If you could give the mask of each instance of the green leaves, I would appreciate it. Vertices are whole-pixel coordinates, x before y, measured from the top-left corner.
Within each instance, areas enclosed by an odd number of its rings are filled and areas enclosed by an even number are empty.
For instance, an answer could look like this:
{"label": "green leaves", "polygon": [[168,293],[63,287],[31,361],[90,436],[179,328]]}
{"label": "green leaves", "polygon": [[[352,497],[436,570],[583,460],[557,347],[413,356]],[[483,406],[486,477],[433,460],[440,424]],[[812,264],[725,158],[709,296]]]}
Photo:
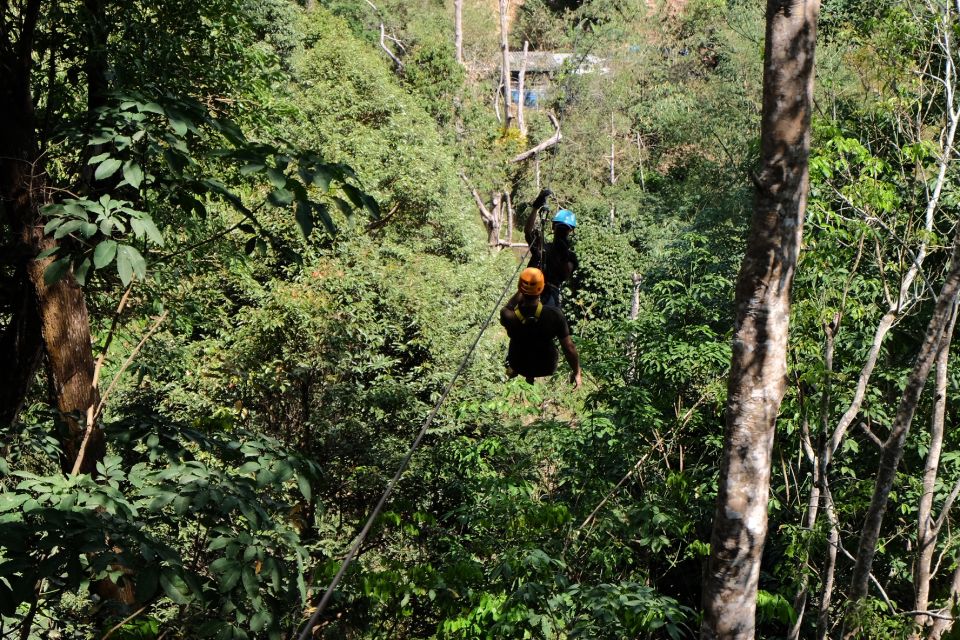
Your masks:
{"label": "green leaves", "polygon": [[94,177],[98,180],[103,180],[113,175],[121,166],[123,164],[121,160],[113,158],[108,158],[99,164],[95,172]]}
{"label": "green leaves", "polygon": [[118,245],[116,250],[117,264],[117,269],[122,283],[125,287],[131,282],[134,276],[140,279],[144,279],[146,272],[146,262],[140,253],[133,247],[129,245]]}
{"label": "green leaves", "polygon": [[135,189],[139,189],[144,177],[144,173],[139,164],[131,160],[127,160],[123,165],[123,175],[126,182]]}
{"label": "green leaves", "polygon": [[[134,209],[129,201],[112,199],[108,194],[95,201],[84,199],[72,199],[44,208],[44,214],[51,218],[44,227],[45,233],[52,233],[55,240],[74,238],[81,242],[81,249],[51,265],[44,274],[51,284],[65,275],[72,263],[75,277],[80,284],[84,284],[90,267],[97,270],[102,269],[117,259],[117,273],[125,287],[135,276],[141,279],[146,277],[146,261],[140,251],[130,244],[118,242],[116,238],[132,233],[132,239],[162,247],[164,240],[162,234],[148,213]],[[64,252],[58,247],[49,251],[47,255]]]}

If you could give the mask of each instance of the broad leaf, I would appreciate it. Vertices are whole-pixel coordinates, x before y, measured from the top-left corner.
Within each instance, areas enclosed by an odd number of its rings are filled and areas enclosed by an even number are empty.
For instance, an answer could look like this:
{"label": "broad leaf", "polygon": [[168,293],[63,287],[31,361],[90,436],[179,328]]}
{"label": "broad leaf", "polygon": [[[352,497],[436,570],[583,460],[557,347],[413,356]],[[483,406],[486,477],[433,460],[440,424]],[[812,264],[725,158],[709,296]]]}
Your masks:
{"label": "broad leaf", "polygon": [[143,171],[139,164],[132,161],[127,161],[123,166],[123,175],[125,180],[135,189],[139,189],[144,176]]}
{"label": "broad leaf", "polygon": [[116,241],[107,239],[101,242],[95,248],[93,256],[93,262],[95,269],[99,269],[110,264],[114,259],[117,253],[117,245]]}
{"label": "broad leaf", "polygon": [[304,237],[305,238],[309,238],[311,232],[312,232],[314,224],[312,212],[313,207],[310,202],[298,201],[296,209],[296,221]]}
{"label": "broad leaf", "polygon": [[122,161],[115,158],[110,158],[101,162],[95,171],[94,176],[96,180],[103,180],[113,175],[122,166]]}

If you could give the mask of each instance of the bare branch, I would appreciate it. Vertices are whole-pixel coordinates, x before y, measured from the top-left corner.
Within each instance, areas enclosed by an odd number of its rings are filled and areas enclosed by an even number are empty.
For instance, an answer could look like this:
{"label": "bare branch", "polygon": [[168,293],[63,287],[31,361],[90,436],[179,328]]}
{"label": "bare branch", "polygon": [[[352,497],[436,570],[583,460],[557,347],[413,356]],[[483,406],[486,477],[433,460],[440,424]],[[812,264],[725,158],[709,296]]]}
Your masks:
{"label": "bare branch", "polygon": [[470,182],[465,174],[461,172],[459,175],[471,193],[477,205],[483,220],[488,226],[494,223],[494,217],[490,210],[486,206],[483,200],[477,191]]}
{"label": "bare branch", "polygon": [[386,36],[384,24],[381,21],[380,26],[380,45],[381,47],[400,69],[405,68],[403,64],[390,49],[386,46],[385,41]]}
{"label": "bare branch", "polygon": [[876,446],[881,447],[883,446],[883,441],[879,437],[875,435],[867,424],[862,421],[859,425],[861,429]]}
{"label": "bare branch", "polygon": [[554,135],[532,148],[519,154],[510,161],[516,163],[524,161],[538,154],[539,153],[556,145],[562,140],[562,136],[559,123],[556,117],[552,114],[548,112],[548,116],[556,129]]}

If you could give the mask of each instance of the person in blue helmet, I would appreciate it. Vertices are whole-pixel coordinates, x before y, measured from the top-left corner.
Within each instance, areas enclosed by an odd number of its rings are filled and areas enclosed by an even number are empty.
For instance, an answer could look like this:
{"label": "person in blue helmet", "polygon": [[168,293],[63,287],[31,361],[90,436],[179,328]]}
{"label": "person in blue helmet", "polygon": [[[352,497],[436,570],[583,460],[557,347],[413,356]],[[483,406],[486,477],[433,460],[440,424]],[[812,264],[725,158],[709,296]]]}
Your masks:
{"label": "person in blue helmet", "polygon": [[524,228],[525,238],[530,248],[530,260],[527,267],[539,268],[545,273],[546,286],[540,299],[544,305],[561,308],[561,289],[563,284],[578,267],[578,260],[572,246],[571,237],[577,225],[575,213],[567,209],[559,209],[552,219],[553,238],[552,242],[546,242],[542,235],[545,231],[536,225],[539,211],[546,206],[547,198],[553,193],[546,189],[541,191],[533,202]]}

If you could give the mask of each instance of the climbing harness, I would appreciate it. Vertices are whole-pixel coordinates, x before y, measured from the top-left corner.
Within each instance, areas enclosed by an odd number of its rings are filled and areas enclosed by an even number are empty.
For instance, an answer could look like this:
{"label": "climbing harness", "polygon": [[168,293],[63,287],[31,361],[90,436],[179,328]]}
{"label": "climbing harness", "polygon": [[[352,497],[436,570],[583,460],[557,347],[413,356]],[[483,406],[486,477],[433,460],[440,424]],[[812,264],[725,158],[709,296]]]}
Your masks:
{"label": "climbing harness", "polygon": [[535,322],[539,321],[543,308],[543,304],[538,300],[537,305],[535,312],[533,316],[528,318],[523,315],[521,311],[519,306],[514,310],[517,317],[521,322],[521,323],[525,325],[529,322]]}
{"label": "climbing harness", "polygon": [[[323,595],[315,610],[299,635],[297,640],[310,640],[313,630],[329,603],[335,591],[368,535],[386,503],[407,467],[439,410],[449,395],[456,381],[465,369],[483,334],[499,309],[508,292],[514,288],[516,279],[529,253],[529,248],[524,254],[516,268],[508,280],[495,305],[478,331],[477,335],[443,393],[428,415],[395,474],[390,481],[357,537],[342,561],[340,568]],[[537,318],[540,311],[538,307]]]}

